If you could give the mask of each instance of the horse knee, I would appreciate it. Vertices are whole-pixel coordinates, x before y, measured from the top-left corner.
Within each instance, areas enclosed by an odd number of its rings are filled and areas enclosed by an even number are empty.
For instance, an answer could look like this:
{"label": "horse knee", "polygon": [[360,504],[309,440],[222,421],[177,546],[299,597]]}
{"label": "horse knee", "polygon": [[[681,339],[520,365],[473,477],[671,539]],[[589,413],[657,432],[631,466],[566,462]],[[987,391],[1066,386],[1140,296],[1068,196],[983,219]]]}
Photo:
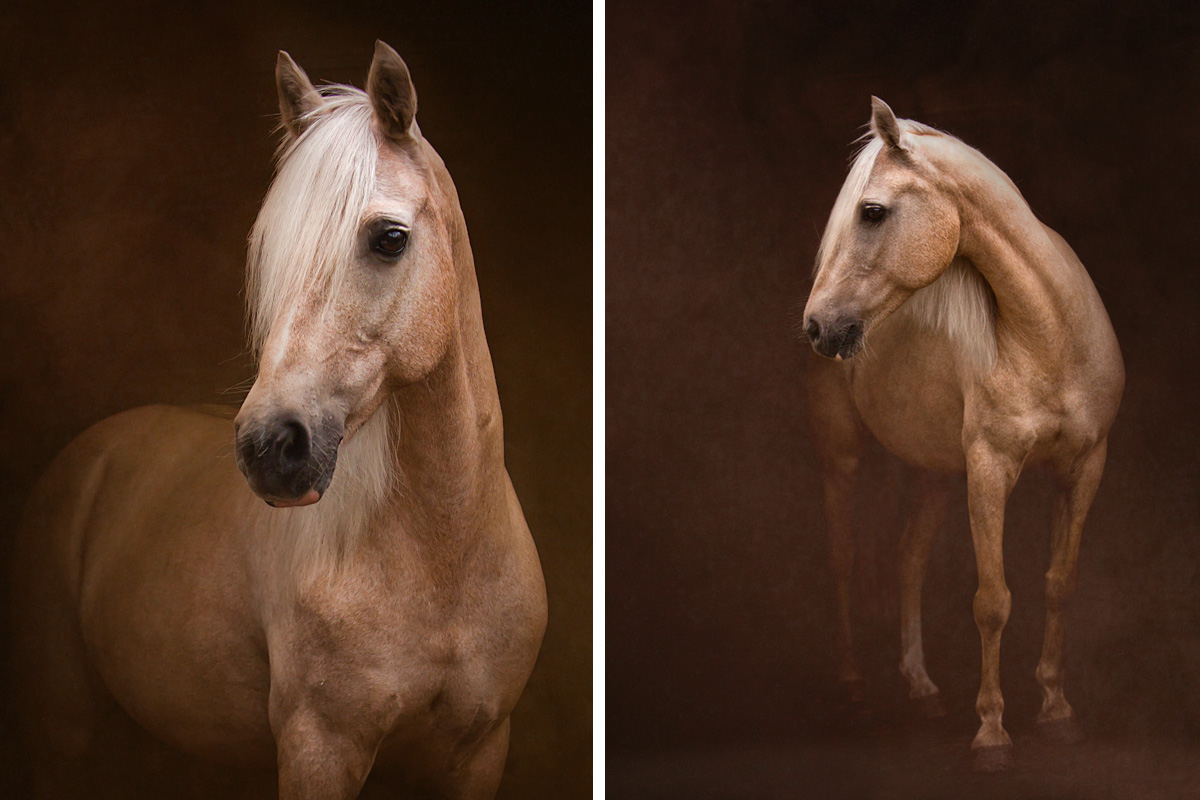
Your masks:
{"label": "horse knee", "polygon": [[987,587],[980,587],[975,596],[973,605],[974,615],[978,627],[981,632],[994,632],[1002,630],[1008,619],[1011,608],[1011,594],[1007,587],[1002,586],[997,588]]}

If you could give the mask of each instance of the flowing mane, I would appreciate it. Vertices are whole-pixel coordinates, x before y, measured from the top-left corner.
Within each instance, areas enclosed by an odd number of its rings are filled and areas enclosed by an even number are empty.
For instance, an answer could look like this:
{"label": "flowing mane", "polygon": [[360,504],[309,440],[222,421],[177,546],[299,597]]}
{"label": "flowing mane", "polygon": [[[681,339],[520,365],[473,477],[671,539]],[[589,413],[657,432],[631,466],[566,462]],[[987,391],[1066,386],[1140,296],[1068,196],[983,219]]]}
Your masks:
{"label": "flowing mane", "polygon": [[335,296],[340,276],[355,246],[358,226],[375,189],[378,147],[370,102],[365,92],[352,87],[337,85],[322,88],[323,104],[305,116],[306,126],[301,136],[284,140],[277,155],[278,169],[249,237],[246,299],[252,352],[258,355],[279,312],[311,296],[325,297],[326,305]]}
{"label": "flowing mane", "polygon": [[[994,363],[996,354],[995,324],[996,300],[990,286],[973,266],[963,260],[955,260],[937,280],[915,293],[894,313],[905,315],[924,329],[945,335],[956,348],[965,363],[979,369],[986,369]],[[814,277],[835,253],[842,235],[857,220],[857,210],[877,158],[883,148],[883,141],[870,129],[860,140],[862,144],[852,161],[848,174],[832,209],[817,252]],[[951,142],[990,164],[986,157],[957,138],[922,123],[911,120],[897,119],[902,131],[915,137],[935,136]]]}

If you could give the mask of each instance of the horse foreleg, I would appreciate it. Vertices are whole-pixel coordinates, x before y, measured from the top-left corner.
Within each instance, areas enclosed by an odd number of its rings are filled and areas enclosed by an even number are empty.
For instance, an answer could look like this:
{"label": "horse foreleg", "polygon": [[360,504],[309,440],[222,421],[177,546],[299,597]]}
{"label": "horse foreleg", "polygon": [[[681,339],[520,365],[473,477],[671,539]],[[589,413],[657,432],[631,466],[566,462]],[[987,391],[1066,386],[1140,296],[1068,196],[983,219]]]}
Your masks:
{"label": "horse foreleg", "polygon": [[1003,700],[999,680],[999,661],[1001,634],[1009,616],[1012,598],[1005,581],[1002,546],[1005,505],[1018,476],[1023,459],[1014,458],[981,441],[970,447],[967,452],[968,502],[979,583],[973,605],[974,615],[981,638],[982,652],[981,682],[976,707],[981,720],[981,726],[972,744],[976,768],[989,771],[1007,767],[1011,760],[1011,739],[1002,726]]}
{"label": "horse foreleg", "polygon": [[851,703],[862,701],[862,675],[855,655],[852,628],[851,600],[854,563],[853,518],[853,497],[864,433],[842,370],[829,361],[815,361],[809,375],[808,394],[810,423],[815,447],[821,463],[831,565],[835,581],[837,608],[836,644],[839,682]]}
{"label": "horse foreleg", "polygon": [[950,488],[947,477],[936,473],[920,472],[916,478],[916,495],[913,508],[900,544],[901,655],[900,670],[910,686],[909,697],[918,701],[922,713],[927,716],[941,716],[945,713],[940,701],[940,692],[927,674],[922,642],[921,593],[932,543],[945,518],[948,504]]}
{"label": "horse foreleg", "polygon": [[373,765],[378,739],[358,731],[354,725],[343,725],[314,706],[304,705],[289,712],[278,723],[272,718],[277,744],[280,800],[352,800],[358,796]]}
{"label": "horse foreleg", "polygon": [[838,657],[838,677],[849,698],[856,702],[862,699],[862,675],[856,658],[853,637],[851,608],[852,581],[854,564],[853,519],[852,509],[855,469],[846,463],[846,469],[825,476],[825,504],[828,526],[831,565],[835,580],[837,607],[837,626],[836,645]]}
{"label": "horse foreleg", "polygon": [[510,721],[505,719],[479,743],[474,751],[452,775],[448,785],[440,796],[448,800],[493,800],[499,788],[508,752]]}
{"label": "horse foreleg", "polygon": [[1102,441],[1095,448],[1062,471],[1059,477],[1061,484],[1055,504],[1051,535],[1051,562],[1046,577],[1046,618],[1043,651],[1035,674],[1043,692],[1043,702],[1038,721],[1052,738],[1071,739],[1078,737],[1073,711],[1063,694],[1063,669],[1065,626],[1068,605],[1076,585],[1077,565],[1082,529],[1102,475],[1106,457],[1106,441]]}

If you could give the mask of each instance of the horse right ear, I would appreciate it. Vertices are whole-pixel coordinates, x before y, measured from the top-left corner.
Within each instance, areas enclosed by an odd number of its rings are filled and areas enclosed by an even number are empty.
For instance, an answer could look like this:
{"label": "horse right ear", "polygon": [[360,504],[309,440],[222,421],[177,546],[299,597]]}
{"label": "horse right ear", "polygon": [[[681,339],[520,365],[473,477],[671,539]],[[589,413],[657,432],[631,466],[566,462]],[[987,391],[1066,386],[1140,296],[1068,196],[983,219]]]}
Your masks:
{"label": "horse right ear", "polygon": [[392,140],[402,142],[407,139],[417,110],[417,97],[407,66],[395,50],[381,40],[377,40],[367,83],[367,92],[383,133]]}
{"label": "horse right ear", "polygon": [[277,56],[276,78],[282,124],[290,137],[295,138],[299,137],[311,119],[308,114],[323,105],[324,101],[304,71],[295,62],[286,51],[281,50]]}
{"label": "horse right ear", "polygon": [[902,132],[895,115],[891,108],[883,101],[873,95],[871,99],[872,107],[871,129],[888,147],[903,150],[901,142]]}

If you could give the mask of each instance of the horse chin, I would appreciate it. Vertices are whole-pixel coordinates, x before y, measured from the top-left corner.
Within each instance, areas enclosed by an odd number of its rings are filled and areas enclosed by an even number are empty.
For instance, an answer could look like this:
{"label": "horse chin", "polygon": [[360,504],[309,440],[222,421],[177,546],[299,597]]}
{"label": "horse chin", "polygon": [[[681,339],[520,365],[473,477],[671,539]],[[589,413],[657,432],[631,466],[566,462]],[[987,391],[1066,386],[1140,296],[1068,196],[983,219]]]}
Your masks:
{"label": "horse chin", "polygon": [[307,494],[297,499],[289,500],[264,500],[269,505],[276,508],[302,507],[317,503],[321,498],[322,494],[314,488],[309,490]]}
{"label": "horse chin", "polygon": [[833,358],[836,362],[840,362],[844,363],[850,361],[861,351],[861,347],[857,347],[848,348],[835,354]]}

